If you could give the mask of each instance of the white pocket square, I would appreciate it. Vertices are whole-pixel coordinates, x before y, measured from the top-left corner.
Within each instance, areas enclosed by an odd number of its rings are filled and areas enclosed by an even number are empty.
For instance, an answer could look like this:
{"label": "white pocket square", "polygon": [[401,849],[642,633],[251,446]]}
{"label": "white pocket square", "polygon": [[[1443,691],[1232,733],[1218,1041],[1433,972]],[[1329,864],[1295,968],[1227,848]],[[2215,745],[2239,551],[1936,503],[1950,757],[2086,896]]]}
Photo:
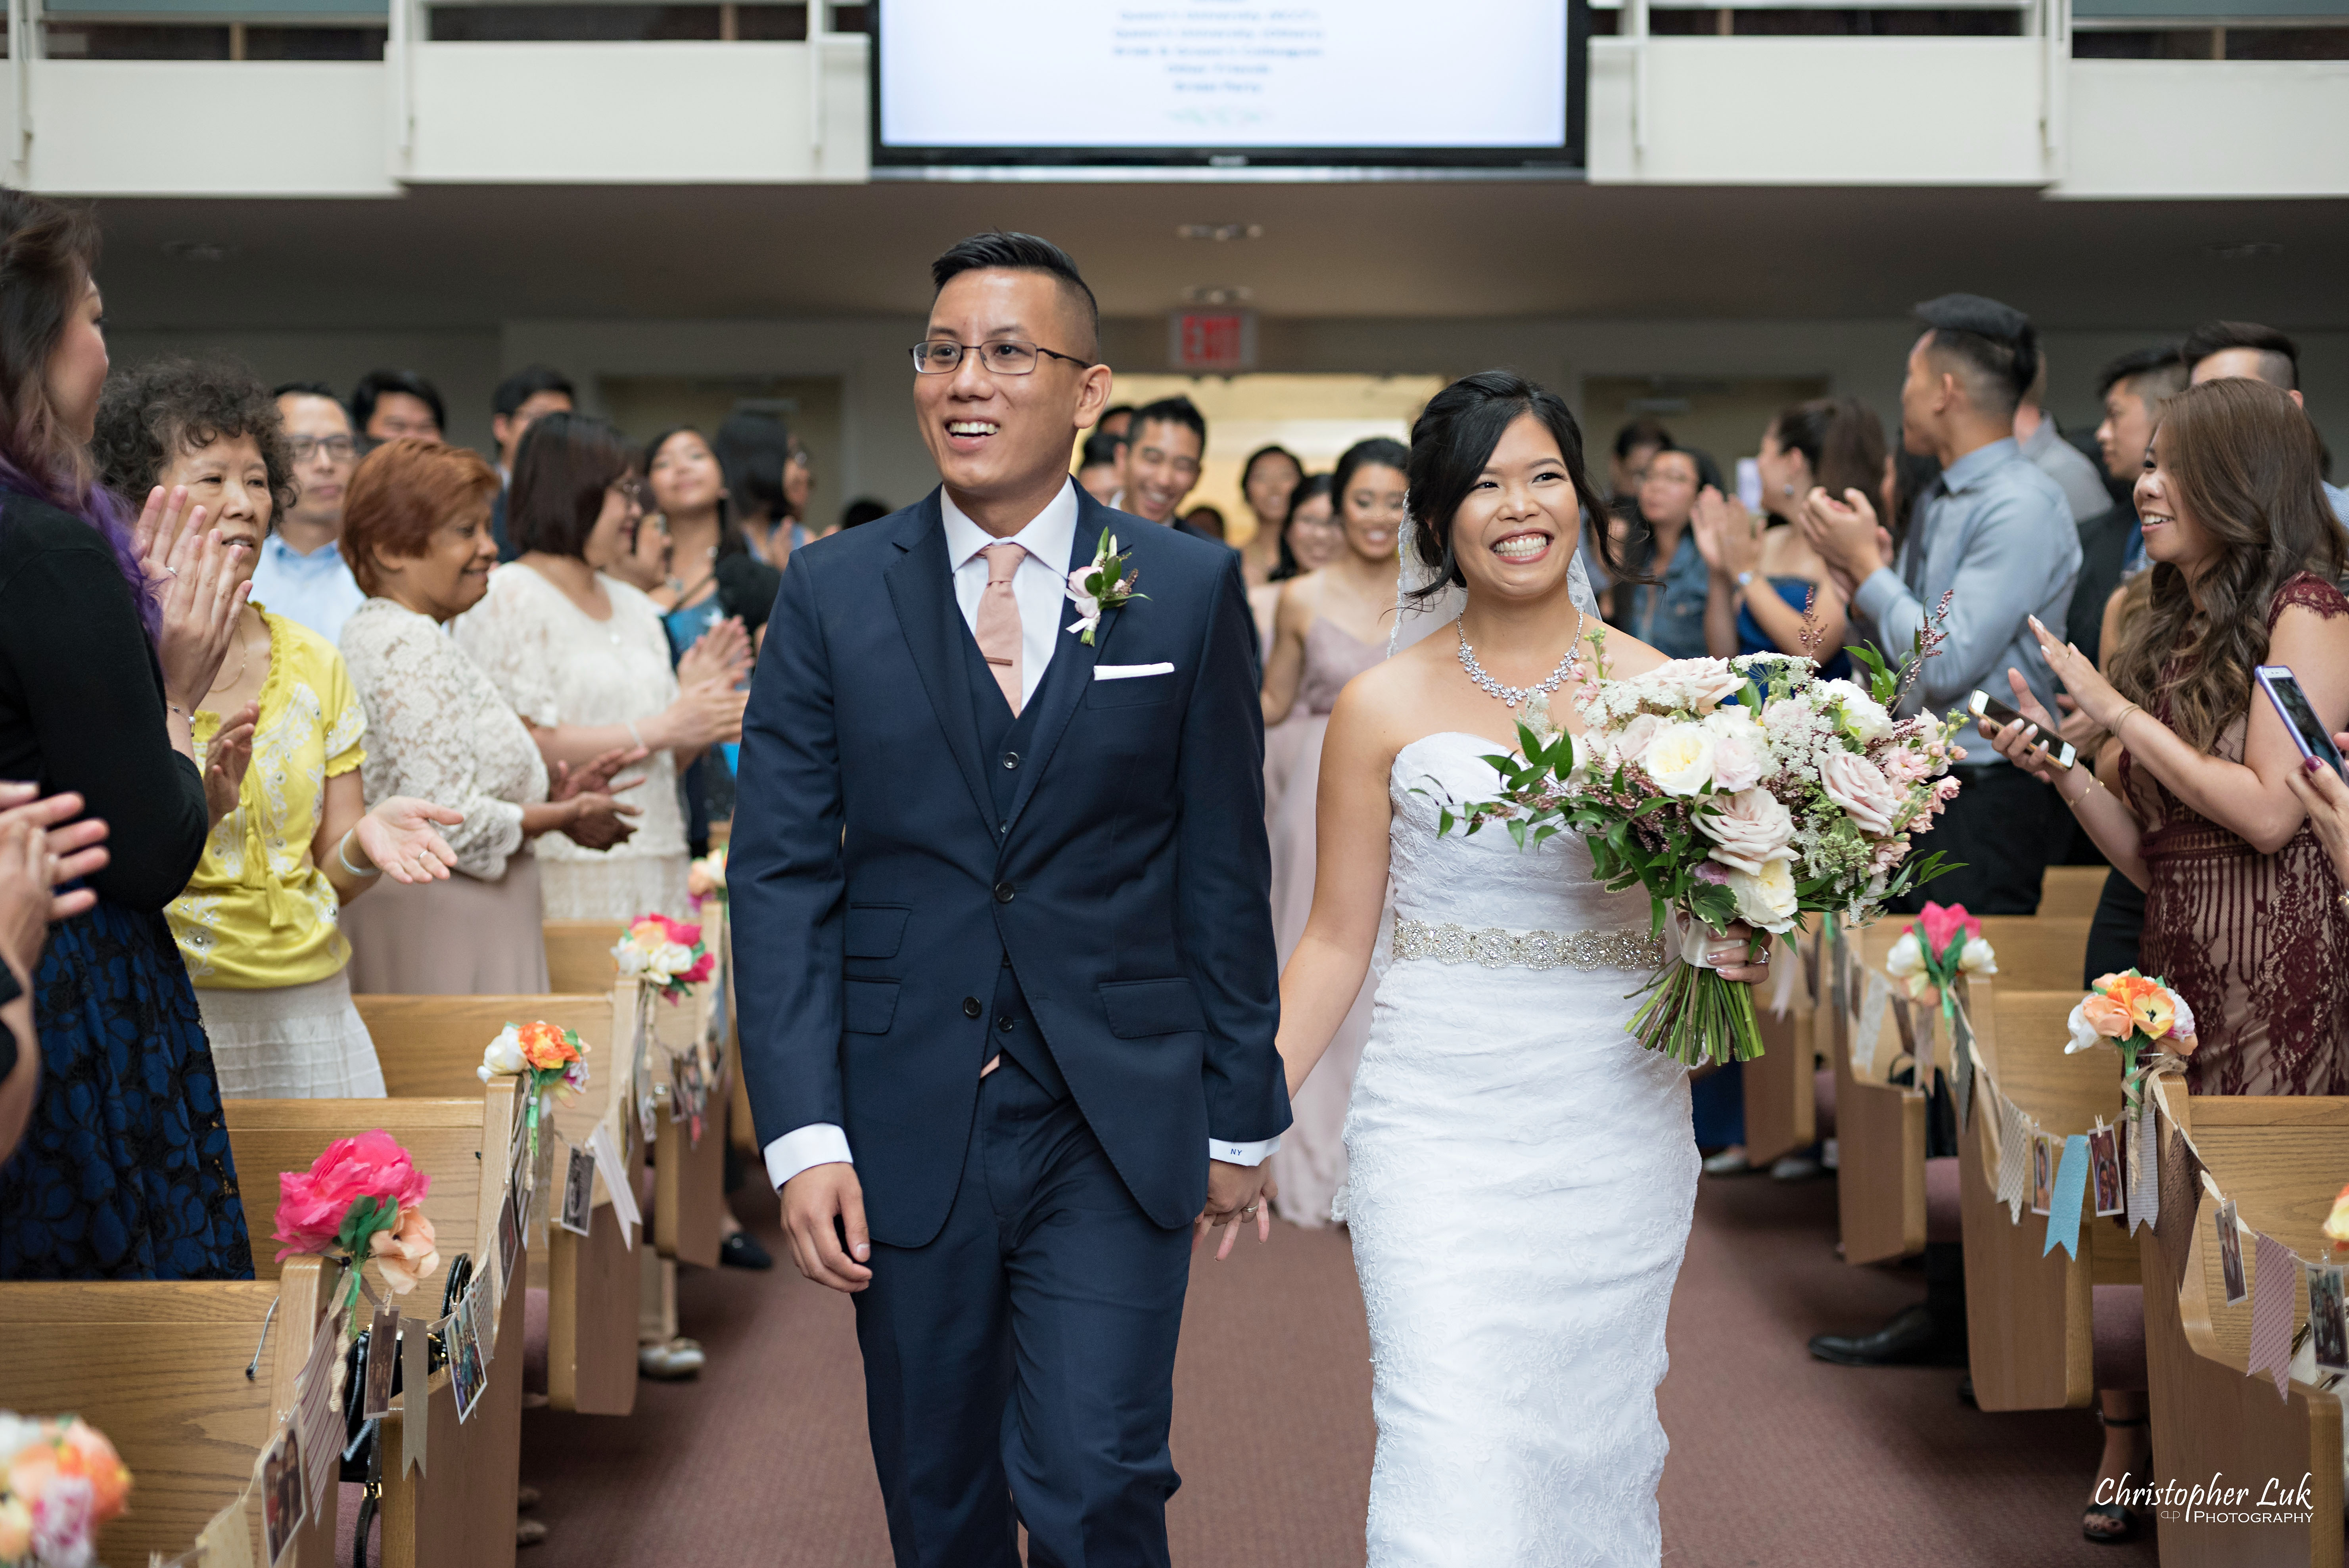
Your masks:
{"label": "white pocket square", "polygon": [[1171,661],[1141,665],[1098,665],[1094,667],[1092,678],[1096,680],[1119,680],[1173,673],[1175,667]]}

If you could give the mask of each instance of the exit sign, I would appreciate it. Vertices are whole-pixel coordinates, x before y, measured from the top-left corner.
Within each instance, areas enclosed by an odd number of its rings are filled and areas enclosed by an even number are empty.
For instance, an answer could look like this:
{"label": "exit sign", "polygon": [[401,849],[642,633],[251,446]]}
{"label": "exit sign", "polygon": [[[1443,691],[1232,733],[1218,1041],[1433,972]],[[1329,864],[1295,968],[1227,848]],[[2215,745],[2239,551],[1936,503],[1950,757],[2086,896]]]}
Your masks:
{"label": "exit sign", "polygon": [[1230,373],[1254,369],[1257,355],[1257,317],[1253,310],[1179,310],[1170,315],[1170,357],[1172,368],[1195,372]]}

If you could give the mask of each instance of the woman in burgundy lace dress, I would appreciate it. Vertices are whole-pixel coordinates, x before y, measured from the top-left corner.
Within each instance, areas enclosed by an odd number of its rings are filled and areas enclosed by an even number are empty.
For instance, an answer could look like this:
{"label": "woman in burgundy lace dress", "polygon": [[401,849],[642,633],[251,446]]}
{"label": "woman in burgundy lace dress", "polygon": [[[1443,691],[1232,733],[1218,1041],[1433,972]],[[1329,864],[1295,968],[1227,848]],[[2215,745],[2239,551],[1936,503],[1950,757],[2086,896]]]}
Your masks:
{"label": "woman in burgundy lace dress", "polygon": [[[2023,718],[1994,736],[2000,752],[2053,783],[2114,864],[2147,892],[2139,968],[2166,978],[2195,1009],[2200,1040],[2187,1072],[2189,1093],[2349,1095],[2349,920],[2338,879],[2294,787],[2302,757],[2251,673],[2261,664],[2291,665],[2328,731],[2349,725],[2349,602],[2333,584],[2343,571],[2344,542],[2320,487],[2320,448],[2313,428],[2287,393],[2240,378],[2195,386],[2168,404],[2135,490],[2152,567],[2130,586],[2126,636],[2108,655],[2107,681],[2086,657],[2033,623],[2056,676],[2105,734],[2095,769],[2054,770],[2037,737],[2056,727],[2013,676]],[[2144,1395],[2106,1390],[2106,1477],[2143,1467]],[[2123,1506],[2091,1506],[2083,1530],[2095,1539],[2124,1539],[2137,1524]]]}

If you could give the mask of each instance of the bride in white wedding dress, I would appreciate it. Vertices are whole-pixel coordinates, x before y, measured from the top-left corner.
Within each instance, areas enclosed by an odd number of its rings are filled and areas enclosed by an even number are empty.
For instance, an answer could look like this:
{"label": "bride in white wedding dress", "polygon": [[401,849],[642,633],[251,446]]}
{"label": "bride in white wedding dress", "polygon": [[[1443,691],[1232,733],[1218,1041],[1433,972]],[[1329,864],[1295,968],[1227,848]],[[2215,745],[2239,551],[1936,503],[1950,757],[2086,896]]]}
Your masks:
{"label": "bride in white wedding dress", "polygon": [[[1438,836],[1438,799],[1491,799],[1497,780],[1483,756],[1516,748],[1515,726],[1537,691],[1568,730],[1599,621],[1576,605],[1578,517],[1605,513],[1582,475],[1579,431],[1560,398],[1511,374],[1490,371],[1455,383],[1432,400],[1413,432],[1410,473],[1413,534],[1428,578],[1465,591],[1460,619],[1350,682],[1330,717],[1319,779],[1319,871],[1309,924],[1282,977],[1280,1045],[1292,1093],[1310,1071],[1378,953],[1381,968],[1371,1036],[1357,1075],[1345,1133],[1351,1174],[1343,1202],[1371,1326],[1379,1435],[1367,1525],[1370,1568],[1655,1564],[1662,1551],[1655,1493],[1667,1447],[1653,1399],[1665,1368],[1666,1313],[1688,1233],[1698,1171],[1684,1068],[1625,1034],[1634,991],[1661,961],[1644,892],[1610,893],[1591,880],[1588,851],[1572,837],[1522,853],[1502,830]],[[1654,649],[1613,634],[1604,646],[1609,674],[1632,675],[1664,662]],[[1739,964],[1744,944],[1723,938],[1705,956]],[[1391,874],[1394,925],[1381,930]],[[1724,968],[1749,982],[1766,969]]]}

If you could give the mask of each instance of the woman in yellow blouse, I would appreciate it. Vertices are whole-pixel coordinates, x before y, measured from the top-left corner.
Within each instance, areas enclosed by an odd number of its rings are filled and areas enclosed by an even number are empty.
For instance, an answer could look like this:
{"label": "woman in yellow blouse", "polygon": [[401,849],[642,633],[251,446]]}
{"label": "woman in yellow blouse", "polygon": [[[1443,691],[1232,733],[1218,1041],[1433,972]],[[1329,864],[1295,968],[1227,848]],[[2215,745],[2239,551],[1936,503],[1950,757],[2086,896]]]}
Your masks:
{"label": "woman in yellow blouse", "polygon": [[[238,807],[215,823],[194,876],[166,913],[199,1002],[224,1098],[367,1098],[387,1092],[370,1038],[349,997],[349,945],[338,929],[340,908],[387,872],[402,883],[445,879],[456,857],[433,826],[462,821],[460,812],[399,796],[367,810],[360,775],[366,717],[338,651],[305,626],[248,603],[215,684],[192,718],[200,756],[225,722],[254,724]],[[273,518],[292,492],[290,458],[274,399],[243,370],[165,359],[109,384],[101,405],[94,447],[108,482],[127,496],[181,485],[218,528],[241,581],[250,579]]]}

